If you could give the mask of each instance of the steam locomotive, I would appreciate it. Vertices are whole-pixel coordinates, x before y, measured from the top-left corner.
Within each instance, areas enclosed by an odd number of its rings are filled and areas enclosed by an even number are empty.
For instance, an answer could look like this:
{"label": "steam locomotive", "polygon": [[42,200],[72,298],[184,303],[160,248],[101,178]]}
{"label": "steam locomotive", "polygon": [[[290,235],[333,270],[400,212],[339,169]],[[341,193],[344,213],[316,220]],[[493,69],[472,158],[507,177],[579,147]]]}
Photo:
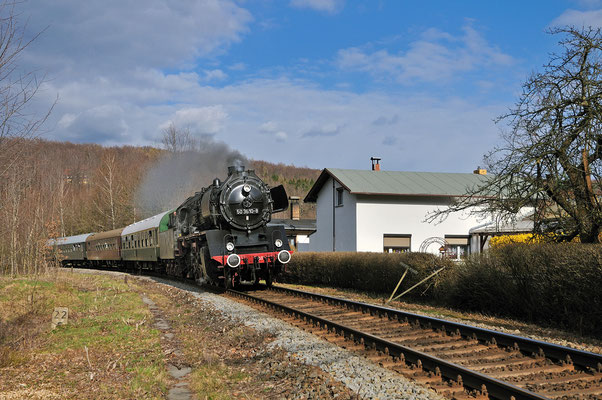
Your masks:
{"label": "steam locomotive", "polygon": [[205,282],[229,288],[246,284],[256,284],[262,279],[270,286],[274,278],[291,259],[291,251],[283,225],[269,225],[272,214],[288,209],[288,198],[282,185],[270,189],[252,170],[247,170],[242,166],[230,166],[228,170],[228,176],[223,182],[216,178],[210,186],[204,188],[187,199],[177,208],[112,231],[73,236],[51,240],[50,244],[60,253],[63,266],[111,266],[119,268],[147,269],[165,272],[170,275],[193,278],[200,282]]}

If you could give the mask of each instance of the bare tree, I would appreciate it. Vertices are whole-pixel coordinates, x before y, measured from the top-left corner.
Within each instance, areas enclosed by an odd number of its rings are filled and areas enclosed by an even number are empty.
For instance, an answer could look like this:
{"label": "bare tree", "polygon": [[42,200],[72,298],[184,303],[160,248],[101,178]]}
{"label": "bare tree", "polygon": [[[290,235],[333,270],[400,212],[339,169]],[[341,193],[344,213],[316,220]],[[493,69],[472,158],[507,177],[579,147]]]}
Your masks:
{"label": "bare tree", "polygon": [[123,187],[118,178],[118,166],[116,162],[115,153],[107,151],[102,158],[102,163],[98,172],[97,185],[99,192],[99,199],[94,201],[98,211],[101,215],[103,220],[108,222],[109,229],[115,229],[117,225],[116,223],[118,216],[118,207],[121,205],[119,201],[122,195]]}
{"label": "bare tree", "polygon": [[163,129],[162,133],[161,142],[165,150],[169,151],[171,153],[179,153],[187,151],[194,151],[196,147],[196,141],[192,136],[188,128],[181,129],[177,128],[173,122],[170,122],[169,126]]}
{"label": "bare tree", "polygon": [[559,45],[562,49],[562,54],[553,54],[541,72],[532,74],[523,85],[523,91],[515,107],[497,120],[509,122],[509,131],[503,135],[504,143],[485,156],[486,164],[494,175],[483,184],[472,189],[467,196],[448,209],[432,215],[431,219],[455,211],[481,206],[484,211],[510,217],[524,207],[534,207],[535,231],[556,231],[558,240],[569,240],[577,236],[585,243],[599,243],[602,224],[601,186],[602,154],[602,34],[600,29],[579,29],[568,27],[554,30],[549,33],[562,35]]}
{"label": "bare tree", "polygon": [[44,115],[37,115],[29,113],[28,106],[40,88],[42,82],[34,71],[24,72],[19,68],[20,57],[25,49],[40,36],[40,32],[27,40],[25,33],[25,26],[21,25],[16,17],[15,7],[17,2],[9,0],[1,0],[0,5],[0,177],[5,173],[10,166],[21,154],[21,139],[34,137],[51,112],[53,104]]}

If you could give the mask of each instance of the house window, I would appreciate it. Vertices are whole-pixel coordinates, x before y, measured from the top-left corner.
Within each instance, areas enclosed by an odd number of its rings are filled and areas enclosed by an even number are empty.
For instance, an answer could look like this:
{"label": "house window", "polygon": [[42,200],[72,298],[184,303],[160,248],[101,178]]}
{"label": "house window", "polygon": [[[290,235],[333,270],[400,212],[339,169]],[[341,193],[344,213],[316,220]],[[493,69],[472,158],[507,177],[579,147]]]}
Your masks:
{"label": "house window", "polygon": [[407,252],[411,251],[411,235],[405,234],[383,234],[383,251],[389,253],[400,253]]}
{"label": "house window", "polygon": [[336,195],[336,207],[343,206],[343,188],[341,187],[339,188],[337,188]]}
{"label": "house window", "polygon": [[451,235],[445,235],[446,247],[445,256],[451,259],[458,260],[465,258],[469,254],[470,248],[470,240],[469,236]]}

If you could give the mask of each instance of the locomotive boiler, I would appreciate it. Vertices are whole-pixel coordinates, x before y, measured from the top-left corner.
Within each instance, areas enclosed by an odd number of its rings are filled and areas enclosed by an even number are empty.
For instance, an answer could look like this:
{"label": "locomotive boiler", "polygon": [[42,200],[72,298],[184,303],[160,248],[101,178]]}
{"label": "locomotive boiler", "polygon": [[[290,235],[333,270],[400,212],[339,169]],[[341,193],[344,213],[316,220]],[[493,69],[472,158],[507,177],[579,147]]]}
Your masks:
{"label": "locomotive boiler", "polygon": [[268,226],[273,213],[285,210],[288,206],[287,195],[282,185],[271,189],[251,170],[247,170],[242,166],[233,166],[228,168],[228,176],[223,182],[216,178],[212,184],[191,196],[175,210],[170,217],[170,227],[174,229],[177,241],[174,257],[183,275],[191,276],[200,281],[205,281],[231,287],[241,284],[256,284],[261,279],[265,280],[266,284],[271,285],[274,275],[278,274],[291,257],[289,244],[283,226]]}

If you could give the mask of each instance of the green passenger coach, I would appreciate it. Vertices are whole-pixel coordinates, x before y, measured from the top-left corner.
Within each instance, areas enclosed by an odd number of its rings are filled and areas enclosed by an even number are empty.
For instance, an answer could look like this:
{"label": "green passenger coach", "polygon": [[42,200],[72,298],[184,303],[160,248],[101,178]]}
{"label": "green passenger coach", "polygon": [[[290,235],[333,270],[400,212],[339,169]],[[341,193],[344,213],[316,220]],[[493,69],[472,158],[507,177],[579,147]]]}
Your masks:
{"label": "green passenger coach", "polygon": [[[161,257],[159,234],[163,227],[162,220],[166,215],[169,219],[169,212],[163,212],[154,216],[127,226],[123,230],[121,238],[122,250],[122,259],[125,265],[134,266],[145,268],[148,263],[157,263]],[[166,222],[163,226],[167,228]]]}

